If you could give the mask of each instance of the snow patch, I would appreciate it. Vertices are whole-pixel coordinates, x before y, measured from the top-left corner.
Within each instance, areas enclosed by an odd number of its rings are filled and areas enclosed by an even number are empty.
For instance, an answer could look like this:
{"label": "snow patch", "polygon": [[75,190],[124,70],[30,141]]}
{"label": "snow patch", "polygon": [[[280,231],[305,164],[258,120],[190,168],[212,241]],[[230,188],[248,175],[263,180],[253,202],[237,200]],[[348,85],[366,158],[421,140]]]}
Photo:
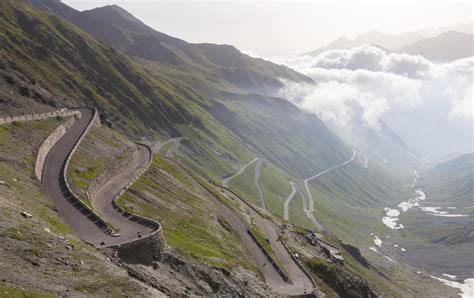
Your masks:
{"label": "snow patch", "polygon": [[443,208],[441,207],[420,207],[420,209],[428,214],[436,216],[449,217],[464,217],[468,216],[464,214],[450,214],[449,212],[445,211],[441,211],[439,210]]}
{"label": "snow patch", "polygon": [[384,209],[385,213],[386,211],[386,216],[382,218],[382,222],[388,227],[391,229],[400,229],[404,228],[403,225],[398,223],[397,221],[399,220],[398,216],[400,215],[400,211],[396,209],[393,209],[386,207]]}
{"label": "snow patch", "polygon": [[375,245],[379,247],[382,247],[380,246],[384,243],[383,242],[378,236],[375,236],[373,242],[374,240]]}
{"label": "snow patch", "polygon": [[451,279],[455,279],[457,276],[456,275],[452,275],[444,273],[442,275],[447,277]]}
{"label": "snow patch", "polygon": [[452,281],[440,278],[434,276],[430,276],[430,277],[439,281],[448,286],[459,289],[461,292],[459,295],[463,298],[474,297],[474,278],[465,279],[463,283]]}
{"label": "snow patch", "polygon": [[385,258],[394,263],[398,263],[396,261],[387,256],[384,256]]}
{"label": "snow patch", "polygon": [[378,252],[377,248],[376,248],[372,246],[370,246],[369,249],[376,253],[378,253]]}
{"label": "snow patch", "polygon": [[435,216],[446,217],[466,217],[469,215],[461,214],[431,214]]}

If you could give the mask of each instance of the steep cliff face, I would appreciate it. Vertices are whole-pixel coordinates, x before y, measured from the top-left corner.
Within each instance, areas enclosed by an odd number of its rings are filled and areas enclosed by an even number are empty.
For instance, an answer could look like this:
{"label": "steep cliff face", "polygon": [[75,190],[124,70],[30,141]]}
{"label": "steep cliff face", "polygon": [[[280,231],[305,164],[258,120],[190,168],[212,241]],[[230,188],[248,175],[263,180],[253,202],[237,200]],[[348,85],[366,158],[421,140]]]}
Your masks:
{"label": "steep cliff face", "polygon": [[142,239],[139,239],[133,242],[124,244],[117,247],[118,255],[121,260],[126,263],[135,264],[140,264],[150,266],[155,261],[160,261],[166,252],[166,246],[164,237],[161,230],[160,230],[150,236],[146,237]]}

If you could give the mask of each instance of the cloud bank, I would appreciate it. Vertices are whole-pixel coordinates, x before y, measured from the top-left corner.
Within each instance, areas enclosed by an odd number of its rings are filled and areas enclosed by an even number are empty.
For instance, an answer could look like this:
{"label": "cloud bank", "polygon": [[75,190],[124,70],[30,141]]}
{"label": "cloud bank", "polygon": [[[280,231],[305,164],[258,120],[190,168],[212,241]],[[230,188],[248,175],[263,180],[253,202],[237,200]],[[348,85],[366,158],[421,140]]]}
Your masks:
{"label": "cloud bank", "polygon": [[[461,59],[447,64],[435,64],[420,56],[396,53],[387,53],[376,47],[364,45],[350,50],[331,50],[317,56],[279,57],[271,60],[276,63],[285,65],[307,75],[316,81],[318,85],[313,85],[285,82],[285,87],[279,91],[281,96],[293,102],[305,110],[317,114],[322,120],[346,129],[355,123],[378,129],[379,120],[393,119],[401,123],[406,114],[413,116],[413,111],[427,109],[433,112],[433,119],[424,118],[427,122],[439,118],[455,126],[463,125],[471,130],[474,116],[473,99],[474,71],[474,58]],[[405,122],[414,125],[414,119]]]}

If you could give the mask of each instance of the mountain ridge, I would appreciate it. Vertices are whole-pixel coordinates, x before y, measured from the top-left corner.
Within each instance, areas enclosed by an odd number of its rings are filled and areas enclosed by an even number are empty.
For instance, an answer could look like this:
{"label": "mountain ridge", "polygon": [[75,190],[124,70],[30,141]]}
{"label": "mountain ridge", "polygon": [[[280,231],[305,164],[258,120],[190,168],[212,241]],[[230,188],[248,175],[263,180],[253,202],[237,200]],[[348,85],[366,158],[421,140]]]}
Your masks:
{"label": "mountain ridge", "polygon": [[95,37],[111,45],[128,55],[178,67],[186,71],[199,72],[211,72],[237,87],[247,92],[257,92],[272,95],[276,88],[283,87],[280,78],[311,83],[311,79],[286,67],[276,65],[262,59],[253,58],[240,52],[234,47],[229,45],[203,44],[192,44],[157,31],[149,27],[118,6],[107,6],[80,12],[62,3],[51,0],[28,0],[28,3],[43,11],[51,13],[68,20]]}
{"label": "mountain ridge", "polygon": [[[437,29],[428,28],[419,30],[414,32],[409,32],[398,34],[389,34],[374,30],[363,33],[352,39],[344,37],[339,38],[325,46],[302,55],[316,56],[325,51],[339,49],[351,49],[366,44],[380,48],[387,52],[406,53],[414,55],[420,55],[429,60],[440,61],[451,61],[468,57],[473,56],[473,43],[472,39],[473,33],[472,27],[469,31],[469,24],[463,24],[465,25],[449,26]],[[440,49],[441,53],[433,53],[434,49]],[[457,44],[456,48],[448,46]]]}

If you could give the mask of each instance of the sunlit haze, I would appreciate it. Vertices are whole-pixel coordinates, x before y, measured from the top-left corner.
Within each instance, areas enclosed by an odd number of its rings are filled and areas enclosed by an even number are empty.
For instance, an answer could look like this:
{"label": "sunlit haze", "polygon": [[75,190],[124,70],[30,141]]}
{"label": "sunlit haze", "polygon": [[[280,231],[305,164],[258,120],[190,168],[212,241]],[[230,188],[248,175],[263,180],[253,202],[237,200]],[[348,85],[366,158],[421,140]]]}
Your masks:
{"label": "sunlit haze", "polygon": [[64,0],[64,2],[79,10],[84,10],[106,5],[116,4],[130,12],[145,23],[157,30],[190,42],[208,42],[234,45],[240,49],[253,52],[263,56],[270,56],[305,53],[320,47],[342,36],[352,38],[367,31],[374,30],[390,33],[410,32],[427,27],[437,27],[472,22],[472,2],[441,2],[411,1],[406,3],[381,1],[368,3],[316,2],[311,3],[279,2],[268,1],[260,2],[222,2],[218,1],[208,2],[191,1],[185,2],[177,2],[153,0],[145,1],[94,0],[87,1],[73,0]]}

